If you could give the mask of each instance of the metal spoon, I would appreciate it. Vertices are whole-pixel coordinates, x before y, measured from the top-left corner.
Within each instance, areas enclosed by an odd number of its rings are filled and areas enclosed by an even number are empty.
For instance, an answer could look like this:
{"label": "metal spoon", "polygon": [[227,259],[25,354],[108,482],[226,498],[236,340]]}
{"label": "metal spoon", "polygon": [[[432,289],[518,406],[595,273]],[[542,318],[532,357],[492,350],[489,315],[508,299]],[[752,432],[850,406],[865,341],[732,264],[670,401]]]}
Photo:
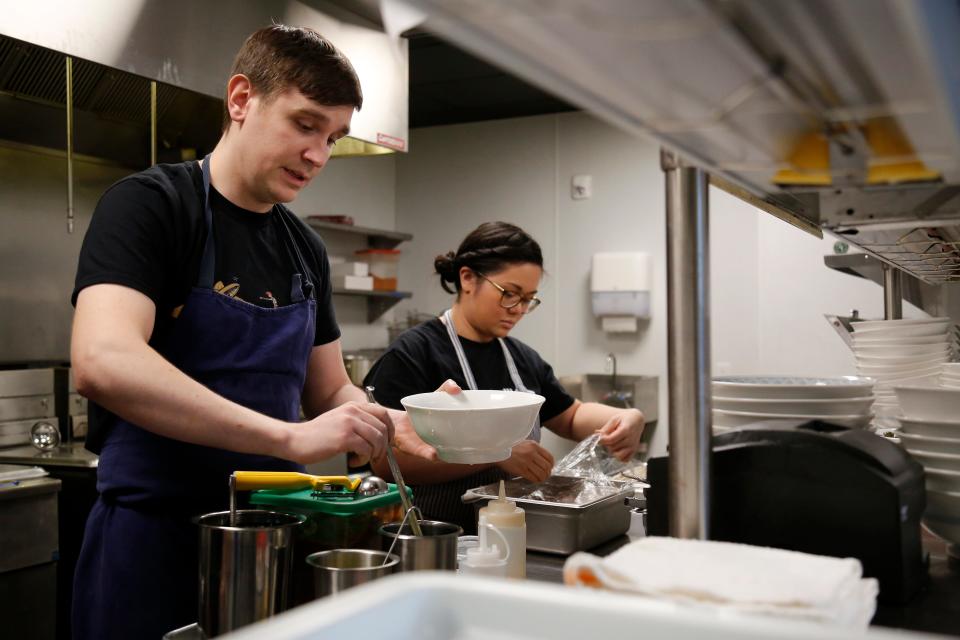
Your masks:
{"label": "metal spoon", "polygon": [[369,476],[364,478],[357,490],[357,493],[361,496],[366,497],[378,495],[385,493],[389,490],[387,484],[383,479],[376,476]]}
{"label": "metal spoon", "polygon": [[[424,536],[417,517],[411,500],[409,496],[398,465],[392,450],[392,445],[388,443],[386,449],[388,464],[401,497],[401,502],[405,513],[409,513],[411,517],[409,521],[414,536]],[[368,400],[373,404],[379,404],[376,400],[373,393],[375,388],[371,386],[366,386],[365,389]]]}

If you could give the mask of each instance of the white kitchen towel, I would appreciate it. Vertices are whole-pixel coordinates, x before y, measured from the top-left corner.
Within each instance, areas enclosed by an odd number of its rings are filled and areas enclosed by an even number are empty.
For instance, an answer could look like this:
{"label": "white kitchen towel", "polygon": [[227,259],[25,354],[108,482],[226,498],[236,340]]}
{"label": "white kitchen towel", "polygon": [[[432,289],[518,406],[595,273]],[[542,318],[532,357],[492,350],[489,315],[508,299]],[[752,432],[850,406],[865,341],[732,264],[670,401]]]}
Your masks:
{"label": "white kitchen towel", "polygon": [[602,587],[686,603],[763,614],[822,621],[852,626],[866,626],[874,613],[878,585],[875,579],[863,579],[860,561],[850,558],[840,559],[777,549],[732,543],[655,537],[648,537],[629,544],[604,558],[582,553],[571,556],[564,566],[565,583]]}

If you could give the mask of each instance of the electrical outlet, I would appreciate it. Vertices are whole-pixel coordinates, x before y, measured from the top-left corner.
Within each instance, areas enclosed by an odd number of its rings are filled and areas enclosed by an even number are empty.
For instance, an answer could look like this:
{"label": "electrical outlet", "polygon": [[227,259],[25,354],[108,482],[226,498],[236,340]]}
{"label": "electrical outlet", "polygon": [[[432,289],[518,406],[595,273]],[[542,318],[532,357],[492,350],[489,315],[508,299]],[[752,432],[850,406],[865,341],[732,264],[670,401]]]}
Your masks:
{"label": "electrical outlet", "polygon": [[588,199],[592,196],[592,175],[579,174],[572,177],[571,184],[571,198],[575,200]]}

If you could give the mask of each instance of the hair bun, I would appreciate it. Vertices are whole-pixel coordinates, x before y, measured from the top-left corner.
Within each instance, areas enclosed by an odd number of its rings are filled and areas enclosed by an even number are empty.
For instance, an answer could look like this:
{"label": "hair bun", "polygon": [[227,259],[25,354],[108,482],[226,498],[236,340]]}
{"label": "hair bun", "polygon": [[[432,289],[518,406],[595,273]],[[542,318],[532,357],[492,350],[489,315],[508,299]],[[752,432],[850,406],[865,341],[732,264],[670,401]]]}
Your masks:
{"label": "hair bun", "polygon": [[451,290],[446,283],[456,284],[459,280],[459,270],[456,263],[456,255],[452,250],[445,254],[435,257],[434,266],[436,273],[440,275],[442,288],[451,293],[456,292]]}

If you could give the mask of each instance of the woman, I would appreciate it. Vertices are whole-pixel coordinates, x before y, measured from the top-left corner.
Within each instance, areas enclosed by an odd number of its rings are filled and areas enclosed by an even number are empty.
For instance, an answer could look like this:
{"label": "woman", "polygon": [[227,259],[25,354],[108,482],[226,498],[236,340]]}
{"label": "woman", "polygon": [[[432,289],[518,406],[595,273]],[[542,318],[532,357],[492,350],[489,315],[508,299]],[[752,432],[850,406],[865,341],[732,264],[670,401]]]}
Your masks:
{"label": "woman", "polygon": [[[627,460],[637,451],[644,424],[643,414],[635,409],[619,409],[596,403],[584,403],[571,397],[558,382],[551,367],[533,349],[508,334],[517,323],[541,304],[536,292],[544,272],[540,245],[520,228],[505,222],[483,223],[463,240],[457,251],[436,258],[434,265],[443,289],[458,296],[450,310],[403,333],[371,369],[364,383],[375,387],[377,400],[388,407],[401,408],[400,399],[411,394],[433,391],[441,385],[450,393],[464,389],[509,389],[534,392],[545,397],[538,421],[527,440],[515,446],[509,459],[497,463],[469,465],[422,460],[399,452],[397,458],[405,480],[414,488],[417,505],[427,518],[456,523],[469,533],[477,528],[473,508],[460,499],[466,489],[517,476],[539,483],[549,477],[554,463],[552,455],[539,444],[541,424],[560,436],[579,441],[600,430],[600,440],[618,459]],[[385,478],[390,476],[384,457],[373,462],[374,471]]]}

